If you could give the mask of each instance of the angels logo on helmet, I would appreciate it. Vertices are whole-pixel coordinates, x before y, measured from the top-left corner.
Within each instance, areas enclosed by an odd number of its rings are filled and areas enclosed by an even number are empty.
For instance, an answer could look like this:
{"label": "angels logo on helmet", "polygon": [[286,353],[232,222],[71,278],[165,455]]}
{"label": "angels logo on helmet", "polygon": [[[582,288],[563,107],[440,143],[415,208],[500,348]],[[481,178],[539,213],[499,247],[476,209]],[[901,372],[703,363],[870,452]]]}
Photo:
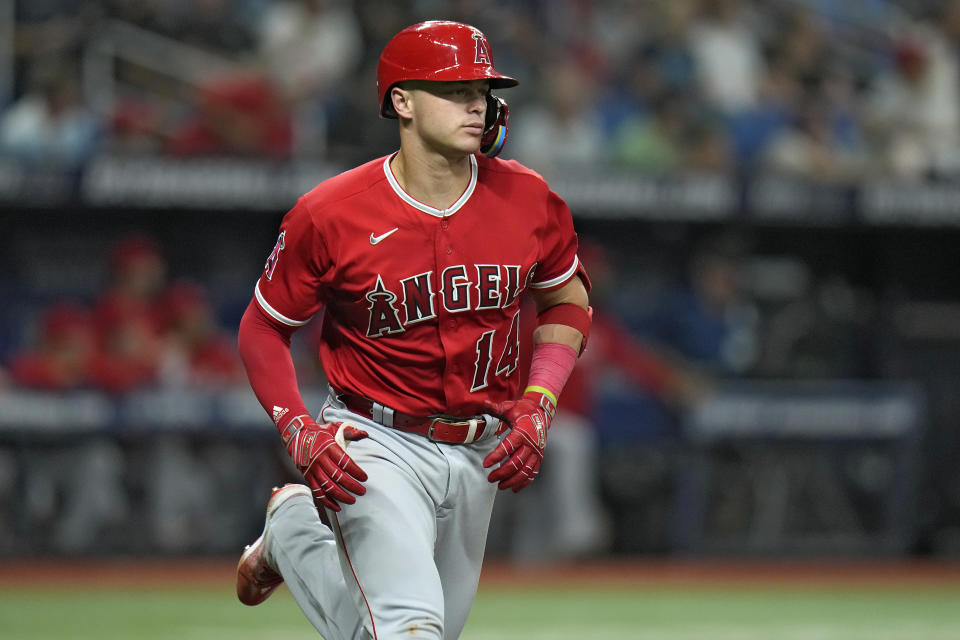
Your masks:
{"label": "angels logo on helmet", "polygon": [[472,36],[476,44],[476,50],[474,62],[477,64],[483,64],[492,65],[492,61],[488,52],[485,39],[482,33],[475,32]]}

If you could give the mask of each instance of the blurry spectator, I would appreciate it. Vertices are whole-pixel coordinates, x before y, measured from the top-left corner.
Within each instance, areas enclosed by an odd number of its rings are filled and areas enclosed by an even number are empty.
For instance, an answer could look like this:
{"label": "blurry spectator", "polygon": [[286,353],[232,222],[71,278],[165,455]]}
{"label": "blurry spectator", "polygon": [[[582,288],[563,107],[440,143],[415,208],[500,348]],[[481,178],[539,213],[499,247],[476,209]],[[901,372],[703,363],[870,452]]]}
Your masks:
{"label": "blurry spectator", "polygon": [[149,236],[133,233],[120,238],[112,247],[109,256],[109,263],[111,282],[98,300],[97,313],[111,313],[115,307],[131,307],[140,314],[152,317],[154,302],[159,292],[166,286],[167,276],[167,265],[157,242]]}
{"label": "blurry spectator", "polygon": [[628,2],[618,0],[594,3],[574,3],[591,9],[591,15],[586,19],[586,24],[582,21],[573,24],[573,34],[579,35],[581,40],[579,46],[588,46],[594,49],[593,55],[598,58],[598,63],[602,68],[616,67],[620,68],[633,63],[633,54],[643,40],[652,36],[657,27],[653,19],[655,15],[661,8],[658,3]]}
{"label": "blurry spectator", "polygon": [[690,259],[687,282],[667,287],[647,297],[640,307],[631,309],[630,326],[648,341],[716,374],[741,374],[750,370],[758,356],[759,317],[754,302],[746,297],[741,285],[741,266],[740,251],[733,242],[723,239],[709,242]]}
{"label": "blurry spectator", "polygon": [[98,126],[93,116],[81,101],[74,72],[66,67],[56,65],[33,68],[32,88],[0,116],[0,153],[34,165],[57,166],[75,168],[90,157],[97,147]]}
{"label": "blurry spectator", "polygon": [[190,282],[177,282],[170,286],[159,299],[159,304],[164,338],[163,351],[159,373],[159,381],[166,386],[193,387],[221,386],[246,381],[234,340],[228,337],[217,325],[207,291],[198,284]]}
{"label": "blurry spectator", "polygon": [[111,284],[98,299],[94,309],[98,335],[98,350],[93,362],[91,374],[96,386],[109,392],[122,392],[153,383],[156,377],[160,353],[160,325],[157,313],[156,298],[166,283],[166,264],[155,241],[148,237],[132,235],[123,238],[114,246],[110,255]]}
{"label": "blurry spectator", "polygon": [[859,148],[845,143],[836,125],[832,122],[826,105],[816,100],[809,100],[798,109],[793,126],[783,131],[769,142],[764,163],[766,167],[775,171],[823,182],[851,182],[862,177],[867,167],[866,157]]}
{"label": "blurry spectator", "polygon": [[763,63],[756,23],[752,24],[742,3],[738,0],[703,0],[700,14],[688,33],[689,46],[695,61],[699,83],[707,100],[728,114],[752,107],[756,102],[763,70]]}
{"label": "blurry spectator", "polygon": [[522,161],[538,168],[543,173],[570,166],[580,167],[604,161],[606,155],[605,140],[602,124],[594,104],[595,88],[590,78],[572,61],[568,61],[545,70],[542,75],[545,86],[541,95],[546,102],[541,105],[532,105],[524,109],[522,117],[518,117],[516,126],[511,128],[511,144],[506,148]]}
{"label": "blurry spectator", "polygon": [[635,121],[643,121],[650,117],[650,112],[654,104],[673,88],[670,84],[660,63],[658,50],[652,47],[646,47],[632,54],[631,59],[622,65],[611,69],[609,79],[600,89],[598,99],[597,112],[602,121],[605,134],[615,140],[618,132]]}
{"label": "blurry spectator", "polygon": [[625,120],[613,136],[615,153],[620,164],[649,173],[690,170],[716,172],[725,172],[733,168],[734,160],[731,142],[725,128],[707,114],[697,113],[694,104],[687,95],[673,92],[665,92],[651,101],[648,112],[639,112]]}
{"label": "blurry spectator", "polygon": [[198,92],[195,112],[171,134],[167,149],[171,154],[188,156],[205,155],[240,155],[268,159],[282,159],[290,154],[292,147],[292,121],[280,95],[269,79],[257,73],[243,73],[219,78],[211,82]]}
{"label": "blurry spectator", "polygon": [[797,79],[788,73],[786,66],[781,64],[776,54],[771,54],[761,78],[757,103],[753,106],[728,116],[728,124],[735,154],[742,169],[748,171],[754,168],[755,163],[763,157],[766,147],[770,140],[790,125],[793,119],[793,109],[800,99],[802,91]]}
{"label": "blurry spectator", "polygon": [[351,3],[345,0],[283,0],[270,3],[260,25],[258,51],[268,74],[294,115],[294,143],[297,151],[316,155],[325,152],[328,111],[342,109],[343,91],[341,86],[350,74],[355,72],[362,57],[363,43],[360,25]]}
{"label": "blurry spectator", "polygon": [[649,36],[656,51],[656,58],[667,87],[675,91],[691,91],[695,82],[697,70],[695,61],[687,41],[687,35],[696,16],[696,3],[688,0],[681,2],[658,2],[657,12],[658,20],[652,28]]}
{"label": "blurry spectator", "polygon": [[148,237],[132,235],[123,238],[114,246],[110,255],[112,283],[98,298],[92,311],[71,303],[56,304],[45,310],[39,327],[37,346],[14,357],[10,363],[11,381],[22,386],[54,390],[90,387],[114,393],[120,393],[156,383],[178,386],[210,386],[227,385],[244,380],[233,339],[218,327],[207,291],[198,284],[184,281],[167,286],[165,262],[156,243]]}
{"label": "blurry spectator", "polygon": [[831,52],[828,46],[828,37],[820,20],[809,8],[799,8],[787,17],[773,46],[778,52],[777,61],[783,70],[797,81],[799,85],[808,90],[816,89],[821,81],[828,63]]}
{"label": "blurry spectator", "polygon": [[702,116],[695,119],[688,125],[683,133],[682,144],[684,151],[684,157],[683,168],[692,171],[702,171],[714,173],[727,173],[732,171],[736,166],[733,144],[727,128],[715,119],[708,116]]}
{"label": "blurry spectator", "polygon": [[739,131],[756,137],[746,141],[747,161],[760,160],[768,169],[823,181],[849,181],[860,176],[866,164],[852,106],[853,91],[851,74],[842,55],[831,44],[824,22],[809,7],[798,7],[787,15],[775,40],[769,44],[765,76],[760,89],[759,104],[737,115]]}
{"label": "blurry spectator", "polygon": [[[396,139],[392,128],[385,126],[371,126],[363,120],[366,114],[377,112],[375,87],[376,69],[381,49],[396,32],[411,23],[409,4],[383,0],[364,0],[352,3],[357,20],[362,44],[359,59],[355,61],[353,71],[342,79],[334,92],[327,92],[323,95],[322,118],[314,122],[316,129],[301,133],[304,120],[304,111],[296,111],[296,152],[326,153],[330,158],[348,164],[358,164],[372,157],[393,153],[396,149]],[[503,66],[504,48],[498,47],[497,65]],[[510,37],[511,30],[504,30],[504,38]],[[318,141],[312,144],[311,135]],[[310,108],[309,100],[303,107]],[[511,20],[511,27],[516,28]]]}
{"label": "blurry spectator", "polygon": [[109,152],[116,152],[146,154],[159,154],[165,146],[164,135],[167,129],[166,115],[160,106],[143,97],[131,95],[118,97],[109,116],[106,125],[110,137],[105,141]]}
{"label": "blurry spectator", "polygon": [[10,363],[10,375],[13,383],[26,387],[56,391],[62,391],[84,387],[89,383],[90,367],[96,345],[94,328],[91,313],[86,309],[72,303],[61,303],[52,306],[44,311],[40,322],[38,343],[35,348],[15,356]]}
{"label": "blurry spectator", "polygon": [[868,106],[868,122],[887,168],[899,176],[907,178],[922,178],[937,173],[958,174],[960,162],[956,149],[960,136],[960,93],[957,55],[941,30],[927,24],[913,28],[898,39],[894,46],[892,65],[875,80]]}
{"label": "blurry spectator", "polygon": [[654,99],[647,113],[639,112],[633,117],[627,119],[614,134],[615,153],[619,164],[648,173],[662,173],[677,169],[682,162],[681,140],[685,123],[685,117],[683,106],[676,98],[665,95]]}
{"label": "blurry spectator", "polygon": [[269,4],[260,24],[258,49],[270,74],[278,83],[287,99],[292,102],[319,95],[328,88],[337,86],[349,73],[353,72],[361,56],[363,43],[358,19],[352,8],[352,3],[345,0],[280,0]]}
{"label": "blurry spectator", "polygon": [[123,300],[115,298],[97,305],[98,349],[91,363],[91,378],[94,385],[101,390],[113,393],[122,393],[151,384],[155,381],[160,358],[160,339],[153,318],[138,307]]}

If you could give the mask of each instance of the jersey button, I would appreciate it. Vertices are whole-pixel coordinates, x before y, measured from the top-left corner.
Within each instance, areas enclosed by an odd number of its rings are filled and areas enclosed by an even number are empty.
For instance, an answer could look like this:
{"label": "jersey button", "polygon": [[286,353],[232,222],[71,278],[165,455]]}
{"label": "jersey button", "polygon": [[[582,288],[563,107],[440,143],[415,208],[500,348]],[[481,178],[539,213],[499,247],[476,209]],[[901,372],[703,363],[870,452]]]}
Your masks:
{"label": "jersey button", "polygon": [[449,222],[445,219],[443,219],[440,224],[441,224],[441,228],[445,230],[448,228],[449,224]]}
{"label": "jersey button", "polygon": [[445,249],[445,253],[448,255],[452,254],[453,251],[452,248],[448,247]]}
{"label": "jersey button", "polygon": [[458,324],[456,319],[450,319],[448,322],[448,326],[452,329],[457,327],[457,323]]}

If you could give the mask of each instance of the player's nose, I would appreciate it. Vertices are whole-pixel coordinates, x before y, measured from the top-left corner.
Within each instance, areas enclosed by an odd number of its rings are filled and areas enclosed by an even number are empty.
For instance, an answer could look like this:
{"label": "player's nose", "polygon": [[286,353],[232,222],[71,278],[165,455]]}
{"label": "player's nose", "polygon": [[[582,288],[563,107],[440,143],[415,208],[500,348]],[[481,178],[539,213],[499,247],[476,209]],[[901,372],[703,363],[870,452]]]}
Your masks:
{"label": "player's nose", "polygon": [[471,98],[470,101],[471,107],[482,106],[486,104],[486,99],[487,89],[484,87],[477,87],[472,90],[470,94]]}
{"label": "player's nose", "polygon": [[484,115],[486,107],[486,100],[485,93],[474,95],[469,104],[469,108],[472,113],[478,113],[476,114]]}

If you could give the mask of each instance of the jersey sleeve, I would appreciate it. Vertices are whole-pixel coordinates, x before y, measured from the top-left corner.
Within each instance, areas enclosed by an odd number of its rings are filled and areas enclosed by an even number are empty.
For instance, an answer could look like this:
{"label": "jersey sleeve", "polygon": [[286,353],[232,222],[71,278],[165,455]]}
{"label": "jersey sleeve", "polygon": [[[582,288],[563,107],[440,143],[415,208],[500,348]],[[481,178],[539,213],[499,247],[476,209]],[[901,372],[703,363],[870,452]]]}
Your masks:
{"label": "jersey sleeve", "polygon": [[572,215],[564,200],[552,191],[548,191],[547,202],[547,223],[541,231],[541,255],[538,268],[530,287],[537,290],[551,290],[561,287],[577,274],[581,274],[585,284],[589,283],[577,256],[577,236],[573,228]]}
{"label": "jersey sleeve", "polygon": [[255,299],[262,310],[276,321],[294,327],[305,325],[322,305],[323,280],[331,262],[322,237],[313,220],[303,198],[283,217],[278,238],[255,288]]}

